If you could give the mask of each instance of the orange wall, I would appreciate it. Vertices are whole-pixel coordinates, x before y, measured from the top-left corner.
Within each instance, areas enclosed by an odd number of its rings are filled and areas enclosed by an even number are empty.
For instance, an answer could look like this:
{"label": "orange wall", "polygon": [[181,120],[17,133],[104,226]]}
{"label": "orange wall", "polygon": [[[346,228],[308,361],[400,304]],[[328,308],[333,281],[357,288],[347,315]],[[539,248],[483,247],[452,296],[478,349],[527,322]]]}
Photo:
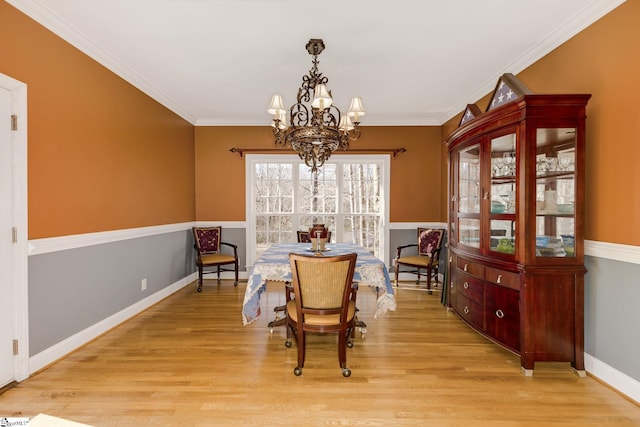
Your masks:
{"label": "orange wall", "polygon": [[[442,167],[442,145],[439,127],[364,127],[362,137],[350,146],[359,149],[380,149],[405,147],[408,151],[391,160],[390,221],[397,222],[440,221],[443,214],[440,202],[443,189],[441,181]],[[245,221],[245,176],[244,159],[228,150],[233,147],[270,149],[274,147],[273,136],[270,126],[260,127],[196,127],[196,219],[200,221]],[[265,114],[265,124],[270,120]]]}
{"label": "orange wall", "polygon": [[[30,239],[197,220],[244,221],[244,159],[227,151],[232,147],[271,148],[273,143],[269,127],[209,127],[195,128],[6,3],[0,1],[0,72],[28,84],[28,190]],[[635,54],[640,36],[640,2],[630,0],[518,75],[534,93],[592,93],[587,110],[587,162],[586,239],[640,246],[640,170],[636,165],[640,147],[640,117],[634,96],[640,93],[640,57]],[[406,148],[410,150],[391,162],[391,222],[441,221],[446,219],[446,149],[441,142],[458,123],[457,116],[441,127],[364,127],[363,137],[353,145],[358,148]],[[487,98],[475,101],[483,110]]]}
{"label": "orange wall", "polygon": [[[592,97],[587,107],[586,152],[586,239],[591,240],[640,246],[640,168],[637,163],[640,153],[640,110],[636,99],[640,94],[640,57],[637,53],[640,36],[640,1],[627,1],[604,17],[518,75],[524,84],[535,93],[591,93]],[[459,116],[443,125],[443,134],[450,132],[459,123]],[[486,97],[478,102],[474,100],[483,112],[488,101]]]}
{"label": "orange wall", "polygon": [[27,84],[28,105],[28,222],[30,239],[192,221],[195,217],[195,197],[193,168],[194,148],[194,127],[70,45],[4,2],[0,2],[0,72]]}

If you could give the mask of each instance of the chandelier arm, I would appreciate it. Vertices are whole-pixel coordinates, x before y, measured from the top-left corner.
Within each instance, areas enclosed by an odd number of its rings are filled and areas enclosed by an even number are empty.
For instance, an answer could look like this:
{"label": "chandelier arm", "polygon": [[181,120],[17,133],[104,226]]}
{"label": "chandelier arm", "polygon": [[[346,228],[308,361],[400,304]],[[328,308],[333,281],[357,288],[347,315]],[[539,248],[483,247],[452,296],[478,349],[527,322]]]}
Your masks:
{"label": "chandelier arm", "polygon": [[305,126],[309,124],[310,120],[312,121],[312,117],[313,112],[310,113],[309,109],[305,104],[298,102],[291,107],[289,112],[290,120],[291,125],[295,127]]}

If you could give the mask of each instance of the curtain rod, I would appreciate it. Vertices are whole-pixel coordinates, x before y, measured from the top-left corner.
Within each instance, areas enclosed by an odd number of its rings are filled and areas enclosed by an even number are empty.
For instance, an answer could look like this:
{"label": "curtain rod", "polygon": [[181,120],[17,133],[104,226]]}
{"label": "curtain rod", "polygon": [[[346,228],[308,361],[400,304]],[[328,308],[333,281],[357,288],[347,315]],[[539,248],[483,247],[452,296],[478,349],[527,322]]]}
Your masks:
{"label": "curtain rod", "polygon": [[[373,148],[371,149],[359,149],[337,150],[332,153],[333,154],[366,153],[372,154],[387,153],[391,154],[394,160],[399,154],[407,151],[407,148],[399,148],[391,149],[383,148],[377,149]],[[229,150],[230,152],[239,154],[242,159],[245,153],[249,154],[256,153],[283,153],[283,152],[295,154],[298,153],[291,149],[267,148],[263,149],[251,148],[238,148],[234,147]]]}

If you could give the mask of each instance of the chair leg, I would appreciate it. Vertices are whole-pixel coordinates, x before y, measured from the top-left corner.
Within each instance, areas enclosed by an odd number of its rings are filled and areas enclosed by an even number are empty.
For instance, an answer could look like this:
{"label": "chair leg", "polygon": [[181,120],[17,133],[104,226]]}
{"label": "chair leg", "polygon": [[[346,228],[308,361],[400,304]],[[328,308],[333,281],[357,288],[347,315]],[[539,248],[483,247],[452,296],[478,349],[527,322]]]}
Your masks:
{"label": "chair leg", "polygon": [[306,333],[299,326],[296,335],[298,350],[298,363],[293,373],[297,376],[301,375],[303,366],[304,367],[306,344]]}
{"label": "chair leg", "polygon": [[[286,305],[282,305],[274,308],[274,312],[276,316],[274,320],[270,321],[267,325],[270,333],[273,333],[273,328],[287,324],[287,320]],[[284,313],[284,317],[280,317],[282,313]]]}
{"label": "chair leg", "polygon": [[[278,326],[287,325],[287,307],[286,303],[294,299],[291,283],[285,280],[285,304],[278,306],[274,307],[275,319],[267,324],[270,333],[273,333],[273,328]],[[289,331],[287,327],[288,338],[290,338]],[[283,315],[283,317],[279,316]]]}
{"label": "chair leg", "polygon": [[197,292],[201,292],[202,291],[203,281],[203,267],[200,263],[200,265],[198,265],[198,283]]}
{"label": "chair leg", "polygon": [[396,262],[395,267],[395,283],[397,287],[398,285],[399,270],[400,266],[399,263]]}
{"label": "chair leg", "polygon": [[293,336],[297,339],[296,332],[294,328],[295,326],[288,322],[288,318],[287,320],[286,327],[287,335],[285,343],[285,347],[290,348],[292,345],[292,336]]}
{"label": "chair leg", "polygon": [[235,279],[234,286],[237,286],[239,281],[239,268],[238,261],[236,258],[235,267]]}
{"label": "chair leg", "polygon": [[350,334],[351,338],[355,338],[355,330],[356,328],[360,328],[361,337],[363,337],[367,332],[367,326],[365,322],[360,320],[356,317],[355,322]]}
{"label": "chair leg", "polygon": [[338,350],[338,354],[340,367],[342,368],[342,372],[343,376],[348,377],[351,375],[351,371],[346,365],[346,352],[347,342],[349,338],[350,333],[349,329],[339,331]]}
{"label": "chair leg", "polygon": [[217,283],[220,284],[221,282],[220,274],[221,270],[221,268],[218,264],[217,269]]}

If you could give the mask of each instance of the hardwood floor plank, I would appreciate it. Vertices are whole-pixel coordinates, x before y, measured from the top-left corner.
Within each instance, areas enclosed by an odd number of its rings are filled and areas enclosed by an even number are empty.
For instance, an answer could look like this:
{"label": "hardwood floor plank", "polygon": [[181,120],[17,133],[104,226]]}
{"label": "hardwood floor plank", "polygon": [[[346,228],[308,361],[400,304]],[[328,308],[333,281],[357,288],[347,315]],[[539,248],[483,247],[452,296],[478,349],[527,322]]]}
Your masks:
{"label": "hardwood floor plank", "polygon": [[266,325],[273,317],[273,308],[285,301],[281,284],[271,283],[261,301],[262,316],[254,323],[243,328],[240,314],[245,285],[234,286],[225,280],[221,286],[207,279],[202,293],[196,293],[194,283],[0,395],[0,417],[34,417],[38,412],[95,426],[122,425],[263,426],[287,425],[434,426],[640,426],[640,407],[592,378],[579,378],[566,363],[538,363],[533,377],[522,376],[518,357],[478,335],[440,305],[440,295],[405,289],[397,290],[397,310],[374,320],[376,296],[371,289],[361,289],[358,295],[359,317],[368,324],[366,336],[357,335],[354,348],[347,350],[347,363],[353,375],[345,379],[339,370],[336,336],[313,335],[308,338],[307,358],[301,378],[293,375],[297,357],[296,347],[285,348],[285,328],[276,328],[271,335]]}

